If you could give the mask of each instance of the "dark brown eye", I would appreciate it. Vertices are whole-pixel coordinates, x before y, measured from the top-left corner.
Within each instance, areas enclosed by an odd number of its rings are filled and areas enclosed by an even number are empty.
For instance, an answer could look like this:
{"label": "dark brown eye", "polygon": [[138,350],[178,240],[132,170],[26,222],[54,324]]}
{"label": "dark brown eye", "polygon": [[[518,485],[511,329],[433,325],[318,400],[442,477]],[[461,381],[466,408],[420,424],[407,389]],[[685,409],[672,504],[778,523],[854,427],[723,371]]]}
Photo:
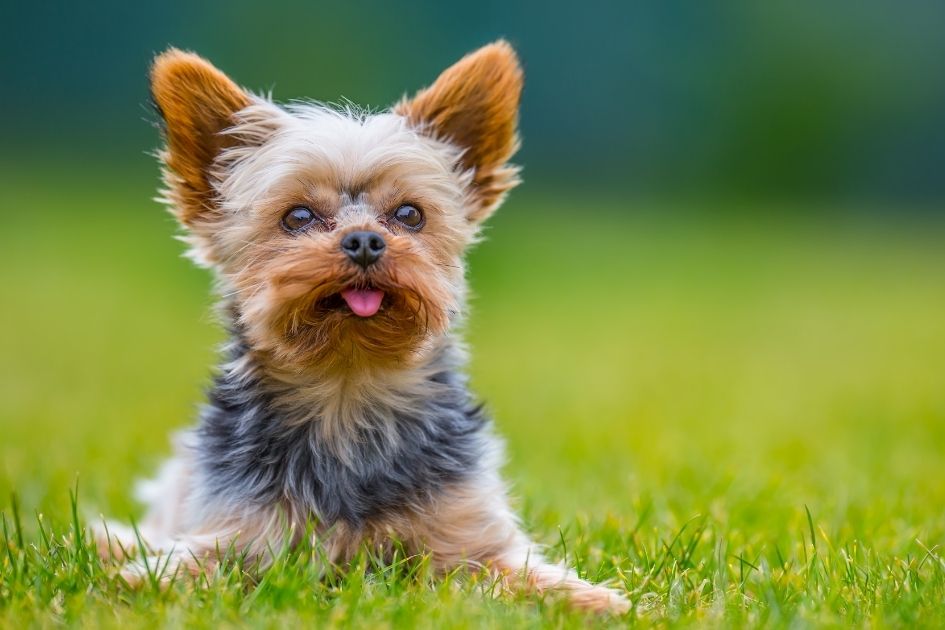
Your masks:
{"label": "dark brown eye", "polygon": [[423,225],[424,219],[422,212],[414,206],[406,204],[401,206],[393,213],[393,217],[396,221],[409,228],[417,230]]}
{"label": "dark brown eye", "polygon": [[282,218],[282,224],[285,229],[290,232],[299,232],[311,226],[317,220],[315,214],[310,208],[303,206],[296,206],[289,210]]}

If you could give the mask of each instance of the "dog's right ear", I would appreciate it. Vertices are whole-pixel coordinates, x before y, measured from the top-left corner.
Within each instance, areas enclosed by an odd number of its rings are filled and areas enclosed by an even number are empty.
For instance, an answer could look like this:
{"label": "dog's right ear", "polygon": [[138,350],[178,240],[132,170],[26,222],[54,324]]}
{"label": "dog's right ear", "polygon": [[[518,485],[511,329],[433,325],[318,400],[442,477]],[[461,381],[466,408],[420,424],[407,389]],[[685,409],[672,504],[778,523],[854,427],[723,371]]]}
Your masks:
{"label": "dog's right ear", "polygon": [[214,161],[224,149],[229,148],[240,142],[237,137],[223,132],[238,123],[234,115],[252,104],[262,102],[239,87],[223,73],[207,61],[197,55],[172,48],[156,57],[152,66],[150,76],[152,98],[163,121],[165,146],[160,156],[165,165],[165,181],[168,187],[167,194],[176,215],[182,224],[188,227],[208,219],[214,211],[215,199],[211,169]]}

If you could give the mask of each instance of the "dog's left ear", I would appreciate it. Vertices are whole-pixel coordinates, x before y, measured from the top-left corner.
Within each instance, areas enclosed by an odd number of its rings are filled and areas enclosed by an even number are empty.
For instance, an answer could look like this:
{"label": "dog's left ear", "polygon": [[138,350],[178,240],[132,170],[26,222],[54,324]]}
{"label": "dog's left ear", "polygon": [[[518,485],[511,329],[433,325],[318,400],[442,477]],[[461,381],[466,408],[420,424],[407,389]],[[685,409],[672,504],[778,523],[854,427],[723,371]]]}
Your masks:
{"label": "dog's left ear", "polygon": [[472,191],[475,204],[468,217],[471,222],[478,223],[490,215],[499,205],[507,192],[518,183],[518,168],[507,163],[519,146],[517,126],[520,97],[523,83],[523,73],[514,49],[503,39],[474,51],[443,72],[434,84],[395,106],[394,111],[404,116],[422,131],[464,149],[459,163],[463,169],[472,171]]}

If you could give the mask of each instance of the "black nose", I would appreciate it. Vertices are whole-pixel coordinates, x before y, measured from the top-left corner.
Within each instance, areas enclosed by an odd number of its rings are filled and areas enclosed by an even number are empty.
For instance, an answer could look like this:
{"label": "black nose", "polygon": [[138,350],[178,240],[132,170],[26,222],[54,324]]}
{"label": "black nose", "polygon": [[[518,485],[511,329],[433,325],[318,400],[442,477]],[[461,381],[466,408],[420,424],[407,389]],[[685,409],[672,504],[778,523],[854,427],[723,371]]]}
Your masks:
{"label": "black nose", "polygon": [[386,247],[386,243],[379,233],[368,231],[357,231],[349,234],[344,237],[341,242],[341,247],[351,260],[360,266],[365,269],[378,260]]}

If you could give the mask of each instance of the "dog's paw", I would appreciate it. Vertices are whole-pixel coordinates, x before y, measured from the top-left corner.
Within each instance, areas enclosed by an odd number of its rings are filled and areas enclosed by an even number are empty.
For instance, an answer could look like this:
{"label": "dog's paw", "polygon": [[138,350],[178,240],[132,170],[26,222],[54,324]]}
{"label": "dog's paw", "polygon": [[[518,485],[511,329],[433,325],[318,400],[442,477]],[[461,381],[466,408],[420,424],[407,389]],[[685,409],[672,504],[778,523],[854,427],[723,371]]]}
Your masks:
{"label": "dog's paw", "polygon": [[569,598],[570,603],[576,608],[596,613],[620,615],[626,614],[631,608],[631,601],[623,594],[611,588],[600,586],[592,586],[588,588],[571,591]]}
{"label": "dog's paw", "polygon": [[99,556],[106,561],[125,561],[137,555],[139,547],[138,537],[134,529],[125,524],[102,519],[91,523],[90,528]]}
{"label": "dog's paw", "polygon": [[195,559],[185,553],[173,552],[169,554],[147,556],[126,563],[121,566],[118,574],[132,589],[139,589],[151,584],[163,590],[167,589],[175,583],[185,578],[192,578],[201,574],[202,569]]}

